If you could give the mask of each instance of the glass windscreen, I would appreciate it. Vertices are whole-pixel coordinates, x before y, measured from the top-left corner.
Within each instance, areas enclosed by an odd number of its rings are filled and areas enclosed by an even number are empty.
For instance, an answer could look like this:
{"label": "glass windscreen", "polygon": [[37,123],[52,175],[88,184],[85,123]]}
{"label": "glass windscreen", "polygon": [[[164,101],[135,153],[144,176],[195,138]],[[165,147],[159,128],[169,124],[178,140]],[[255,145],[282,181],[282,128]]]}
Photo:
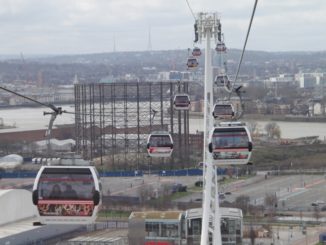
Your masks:
{"label": "glass windscreen", "polygon": [[41,216],[92,216],[94,208],[93,197],[95,189],[94,181],[90,169],[84,168],[45,168],[40,177],[38,185],[38,192],[39,196],[38,205],[38,211]]}
{"label": "glass windscreen", "polygon": [[40,178],[38,186],[39,194],[39,199],[45,199],[68,200],[93,200],[93,194],[95,190],[94,181],[91,171],[89,169],[63,168],[45,168]]}
{"label": "glass windscreen", "polygon": [[218,83],[224,83],[228,82],[228,77],[226,76],[218,75],[217,77],[216,75],[215,82]]}
{"label": "glass windscreen", "polygon": [[178,104],[187,104],[188,106],[189,100],[188,96],[177,96],[175,102]]}
{"label": "glass windscreen", "polygon": [[221,149],[226,148],[248,148],[248,136],[246,130],[242,128],[231,128],[229,129],[219,129],[215,130],[212,139],[212,143],[214,148],[217,148]]}
{"label": "glass windscreen", "polygon": [[214,109],[214,114],[218,116],[219,115],[229,115],[231,116],[233,112],[231,105],[216,105]]}
{"label": "glass windscreen", "polygon": [[170,135],[152,135],[150,138],[150,142],[149,142],[151,147],[170,147],[172,142],[171,141],[170,137],[168,136]]}

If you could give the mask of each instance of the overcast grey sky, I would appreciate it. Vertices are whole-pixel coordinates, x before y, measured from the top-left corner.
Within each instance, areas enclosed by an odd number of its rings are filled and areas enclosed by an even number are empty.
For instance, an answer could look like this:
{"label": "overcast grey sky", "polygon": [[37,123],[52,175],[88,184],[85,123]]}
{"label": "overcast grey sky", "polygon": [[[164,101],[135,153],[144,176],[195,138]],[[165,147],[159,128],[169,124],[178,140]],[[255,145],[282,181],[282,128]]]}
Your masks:
{"label": "overcast grey sky", "polygon": [[[132,51],[147,50],[148,44],[148,30],[151,26],[152,50],[162,50],[187,48],[192,46],[194,20],[189,10],[185,0],[25,0],[0,0],[0,55],[7,54],[18,54],[22,51],[25,55],[32,54],[66,54],[112,52],[115,37],[117,51]],[[305,51],[326,50],[326,0],[259,0],[251,33],[248,43],[248,49],[253,50],[278,51],[286,51],[301,50]],[[253,5],[255,0],[188,0],[194,12],[219,12],[226,43],[229,48],[242,48]]]}

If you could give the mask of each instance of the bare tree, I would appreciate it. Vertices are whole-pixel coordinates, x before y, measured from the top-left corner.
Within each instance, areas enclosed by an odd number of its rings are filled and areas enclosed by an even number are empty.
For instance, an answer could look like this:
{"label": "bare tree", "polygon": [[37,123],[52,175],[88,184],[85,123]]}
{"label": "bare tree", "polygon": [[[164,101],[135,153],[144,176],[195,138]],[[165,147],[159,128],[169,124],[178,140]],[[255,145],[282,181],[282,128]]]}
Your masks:
{"label": "bare tree", "polygon": [[169,196],[171,193],[172,186],[169,184],[163,184],[161,187],[161,191],[163,196]]}
{"label": "bare tree", "polygon": [[143,203],[150,199],[152,197],[153,191],[153,187],[151,186],[143,186],[143,187],[139,189],[138,195],[140,199],[141,202]]}
{"label": "bare tree", "polygon": [[258,128],[258,123],[254,121],[249,121],[248,123],[247,121],[247,126],[251,134],[252,135],[253,135],[257,134]]}
{"label": "bare tree", "polygon": [[250,197],[246,195],[241,195],[237,197],[235,201],[235,204],[237,208],[242,209],[243,213],[246,214],[247,214],[249,207],[250,201]]}
{"label": "bare tree", "polygon": [[280,128],[278,124],[274,122],[270,122],[265,125],[265,129],[267,133],[267,136],[272,139],[277,138],[275,139],[279,139],[281,136],[281,132]]}
{"label": "bare tree", "polygon": [[278,203],[278,199],[276,195],[277,194],[271,193],[266,193],[264,200],[264,203],[267,208],[268,212],[271,218],[274,214],[275,214]]}
{"label": "bare tree", "polygon": [[254,245],[255,244],[255,240],[257,236],[256,237],[256,232],[253,226],[251,224],[249,236],[250,237],[251,245]]}
{"label": "bare tree", "polygon": [[318,206],[314,206],[314,208],[313,215],[317,222],[318,222],[321,217],[321,215],[320,208]]}

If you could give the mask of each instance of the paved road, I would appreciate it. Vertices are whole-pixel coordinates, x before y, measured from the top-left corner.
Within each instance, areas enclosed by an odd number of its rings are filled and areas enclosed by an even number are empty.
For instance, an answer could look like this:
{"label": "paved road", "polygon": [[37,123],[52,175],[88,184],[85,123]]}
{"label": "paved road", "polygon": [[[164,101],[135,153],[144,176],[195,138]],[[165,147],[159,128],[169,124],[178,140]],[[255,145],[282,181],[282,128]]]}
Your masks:
{"label": "paved road", "polygon": [[[317,200],[324,201],[326,207],[326,178],[322,175],[299,175],[277,176],[268,176],[267,180],[264,175],[258,175],[254,177],[246,180],[238,180],[226,185],[219,185],[222,192],[230,191],[233,195],[227,195],[226,200],[232,202],[240,195],[246,195],[250,196],[251,203],[255,205],[260,205],[264,203],[264,197],[268,194],[273,194],[278,197],[280,209],[300,211],[298,210],[313,210],[311,203]],[[201,176],[163,177],[152,175],[142,177],[112,177],[102,178],[103,191],[104,195],[120,195],[139,196],[140,191],[149,186],[154,190],[158,190],[162,189],[164,185],[171,186],[175,183],[187,184],[188,188],[193,187],[196,181],[202,179]],[[19,188],[26,188],[31,190],[34,179],[0,179],[0,189]],[[190,196],[177,200],[185,202],[194,201],[202,199],[202,192],[200,191]]]}
{"label": "paved road", "polygon": [[[309,228],[308,227],[306,235],[302,233],[302,228],[298,226],[294,227],[290,227],[285,226],[281,227],[272,227],[273,234],[271,238],[256,238],[255,240],[255,244],[268,245],[272,244],[277,245],[313,245],[317,244],[319,239],[318,235],[321,231],[325,231],[326,227],[313,228]],[[245,239],[243,243],[244,244],[251,244],[249,240],[250,239]]]}
{"label": "paved road", "polygon": [[164,185],[171,186],[176,183],[181,183],[188,186],[194,186],[195,181],[202,178],[201,177],[191,176],[192,177],[187,176],[177,177],[162,177],[155,175],[146,175],[143,177],[126,177],[116,178],[118,177],[110,178],[101,178],[103,189],[104,195],[120,195],[139,196],[140,190],[149,186],[154,190],[157,189],[157,190],[162,189]]}
{"label": "paved road", "polygon": [[313,209],[311,203],[317,200],[324,201],[326,206],[326,190],[325,186],[326,180],[324,176],[320,175],[292,175],[288,176],[270,176],[266,179],[258,176],[254,178],[257,180],[248,184],[247,181],[242,181],[236,182],[224,189],[233,193],[233,195],[229,197],[228,201],[234,201],[237,196],[246,195],[250,196],[251,202],[253,204],[260,205],[264,204],[264,197],[268,194],[273,194],[277,196],[279,201],[279,208],[294,210],[304,210]]}
{"label": "paved road", "polygon": [[82,230],[86,230],[87,229],[83,226],[77,225],[44,225],[46,226],[42,226],[21,232],[20,233],[0,238],[0,244],[7,245],[18,245],[41,244],[49,244],[45,241],[58,237],[62,237],[66,235],[69,235],[73,232],[75,232],[82,229]]}
{"label": "paved road", "polygon": [[17,178],[12,178],[6,179],[2,178],[4,179],[0,179],[0,189],[19,189],[23,188],[27,186],[32,190],[32,186],[34,182],[34,179],[22,178],[21,179]]}
{"label": "paved road", "polygon": [[[285,209],[307,210],[308,209],[312,210],[311,202],[318,200],[326,201],[325,177],[321,175],[302,175],[280,176],[268,176],[267,180],[264,175],[258,175],[254,177],[246,180],[237,180],[229,184],[220,186],[221,190],[232,192],[232,195],[227,195],[225,200],[234,201],[239,195],[246,195],[250,196],[252,204],[262,204],[266,193],[276,194],[280,201],[281,206]],[[178,177],[162,177],[151,175],[142,177],[120,177],[102,178],[103,190],[104,194],[117,195],[123,195],[138,196],[141,189],[145,188],[149,186],[154,189],[158,189],[165,185],[172,185],[175,183],[180,183],[185,184],[189,187],[193,187],[195,182],[201,179],[201,176],[196,177],[192,176]],[[308,230],[307,238],[298,231],[293,239],[289,235],[288,229],[284,229],[279,232],[281,238],[278,244],[288,244],[289,239],[292,239],[290,243],[299,245],[304,244],[311,244],[316,241],[319,230]],[[8,240],[0,240],[0,244],[4,244],[8,241],[12,244],[25,244],[19,242],[24,239],[34,237],[38,237],[38,235],[46,234],[47,237],[56,235],[55,232],[60,232],[61,228],[52,227],[52,229],[47,226],[48,228],[35,229],[26,233],[21,233],[20,235],[6,238]],[[33,185],[33,179],[2,179],[0,182],[0,188],[19,188]],[[186,201],[200,199],[203,193],[199,190],[190,196],[177,201]],[[44,238],[40,237],[38,239],[42,240]],[[29,242],[33,242],[32,238]]]}

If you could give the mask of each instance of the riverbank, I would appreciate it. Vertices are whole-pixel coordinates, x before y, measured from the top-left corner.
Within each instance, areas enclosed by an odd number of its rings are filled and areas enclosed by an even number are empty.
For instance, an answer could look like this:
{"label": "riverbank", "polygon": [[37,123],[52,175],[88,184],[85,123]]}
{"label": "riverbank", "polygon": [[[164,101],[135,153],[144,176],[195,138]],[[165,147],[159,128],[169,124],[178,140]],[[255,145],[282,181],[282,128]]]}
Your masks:
{"label": "riverbank", "polygon": [[306,117],[302,116],[284,115],[271,115],[253,114],[247,114],[244,116],[244,120],[254,120],[273,121],[293,122],[309,122],[313,123],[313,122],[317,123],[326,122],[326,117]]}
{"label": "riverbank", "polygon": [[[306,117],[302,116],[284,115],[274,115],[256,114],[246,114],[243,116],[243,120],[246,121],[256,120],[265,121],[275,121],[294,122],[315,122],[317,123],[326,122],[326,117]],[[195,119],[199,118],[203,118],[203,112],[189,112],[189,117]]]}
{"label": "riverbank", "polygon": [[261,146],[254,148],[252,157],[251,161],[253,162],[256,167],[263,169],[303,169],[315,169],[313,168],[320,169],[318,168],[325,169],[326,148],[326,144],[314,144],[312,145],[275,145]]}

